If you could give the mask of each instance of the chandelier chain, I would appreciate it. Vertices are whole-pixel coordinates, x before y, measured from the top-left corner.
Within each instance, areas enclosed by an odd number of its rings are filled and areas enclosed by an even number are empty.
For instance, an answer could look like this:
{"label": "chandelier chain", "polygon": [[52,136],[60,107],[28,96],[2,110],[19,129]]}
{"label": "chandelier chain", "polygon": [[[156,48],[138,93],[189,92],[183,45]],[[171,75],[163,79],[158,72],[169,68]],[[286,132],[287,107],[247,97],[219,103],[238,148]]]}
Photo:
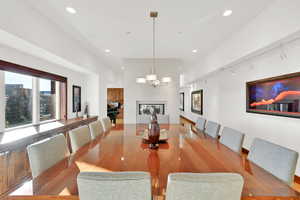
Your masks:
{"label": "chandelier chain", "polygon": [[156,73],[155,72],[155,64],[156,66],[155,59],[156,59],[155,56],[156,56],[155,53],[155,17],[153,17],[153,59],[152,74]]}

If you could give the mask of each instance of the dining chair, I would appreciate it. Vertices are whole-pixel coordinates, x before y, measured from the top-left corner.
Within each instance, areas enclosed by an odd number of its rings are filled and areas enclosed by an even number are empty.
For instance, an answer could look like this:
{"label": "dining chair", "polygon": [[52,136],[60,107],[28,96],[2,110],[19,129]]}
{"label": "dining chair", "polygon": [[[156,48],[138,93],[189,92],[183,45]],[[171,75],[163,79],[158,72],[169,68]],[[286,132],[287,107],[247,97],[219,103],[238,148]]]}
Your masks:
{"label": "dining chair", "polygon": [[166,194],[166,200],[214,200],[240,200],[242,192],[244,181],[242,176],[238,174],[232,173],[207,173],[209,174],[201,173],[173,173],[168,175],[168,180]]}
{"label": "dining chair", "polygon": [[77,179],[79,195],[80,200],[142,200],[151,200],[151,178],[149,173],[145,172],[82,172],[78,175]]}
{"label": "dining chair", "polygon": [[111,121],[109,117],[106,117],[102,119],[102,123],[104,131],[107,132],[111,130],[112,125]]}
{"label": "dining chair", "polygon": [[289,185],[293,184],[296,167],[298,158],[298,154],[297,152],[278,145],[256,137],[251,147],[249,152],[248,159],[264,169],[272,174],[281,180]]}
{"label": "dining chair", "polygon": [[159,124],[169,124],[169,115],[157,115],[157,120]]}
{"label": "dining chair", "polygon": [[103,127],[101,121],[97,120],[97,121],[90,123],[89,125],[91,136],[92,139],[96,139],[99,136],[104,132]]}
{"label": "dining chair", "polygon": [[204,131],[206,122],[206,119],[204,118],[198,117],[196,123],[196,128],[200,130],[200,131]]}
{"label": "dining chair", "polygon": [[219,133],[220,128],[220,124],[216,123],[217,122],[208,121],[205,130],[204,128],[204,133],[205,133],[214,138],[217,138]]}
{"label": "dining chair", "polygon": [[233,151],[237,153],[241,153],[243,143],[245,135],[242,133],[234,129],[232,129],[228,127],[224,127],[222,131],[222,136],[221,134],[220,142],[229,148]]}
{"label": "dining chair", "polygon": [[62,133],[58,135],[54,136],[30,145],[27,147],[27,151],[29,159],[30,166],[32,174],[32,177],[35,178],[45,171],[46,170],[70,155],[69,149],[68,149],[65,137]]}
{"label": "dining chair", "polygon": [[78,128],[74,129],[69,132],[70,141],[72,150],[72,152],[76,152],[79,148],[91,141],[91,136],[90,132],[89,127],[85,125]]}

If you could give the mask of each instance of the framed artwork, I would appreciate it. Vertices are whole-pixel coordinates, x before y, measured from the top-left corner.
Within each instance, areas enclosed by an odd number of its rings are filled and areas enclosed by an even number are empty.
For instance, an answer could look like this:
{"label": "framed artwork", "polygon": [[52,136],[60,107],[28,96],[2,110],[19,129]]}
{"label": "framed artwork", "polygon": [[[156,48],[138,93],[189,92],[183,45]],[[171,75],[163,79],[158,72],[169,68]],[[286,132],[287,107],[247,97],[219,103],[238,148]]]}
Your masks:
{"label": "framed artwork", "polygon": [[203,90],[199,90],[197,91],[193,91],[191,94],[191,111],[198,114],[202,115],[203,113]]}
{"label": "framed artwork", "polygon": [[246,111],[250,113],[266,114],[270,115],[274,115],[288,117],[300,118],[300,73],[294,73],[281,76],[264,79],[250,82],[246,82]]}
{"label": "framed artwork", "polygon": [[180,105],[179,109],[182,111],[184,111],[184,106],[185,108],[184,101],[184,92],[180,93]]}
{"label": "framed artwork", "polygon": [[73,85],[73,112],[81,112],[81,88],[82,87],[78,86]]}

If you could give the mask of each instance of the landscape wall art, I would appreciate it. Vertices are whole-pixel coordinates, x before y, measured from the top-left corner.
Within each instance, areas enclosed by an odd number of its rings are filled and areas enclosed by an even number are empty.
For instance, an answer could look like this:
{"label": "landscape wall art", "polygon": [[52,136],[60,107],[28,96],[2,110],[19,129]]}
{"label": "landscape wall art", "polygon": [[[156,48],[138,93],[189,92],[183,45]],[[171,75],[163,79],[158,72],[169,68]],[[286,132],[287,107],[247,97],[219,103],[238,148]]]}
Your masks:
{"label": "landscape wall art", "polygon": [[184,106],[185,108],[184,101],[184,93],[182,93],[184,92],[180,93],[180,105],[179,109],[182,111],[184,111]]}
{"label": "landscape wall art", "polygon": [[263,114],[276,115],[288,117],[293,117],[300,118],[300,73],[295,73],[266,79],[246,83],[247,91],[247,112],[250,112]]}
{"label": "landscape wall art", "polygon": [[197,91],[193,91],[191,94],[191,111],[198,114],[202,115],[203,113],[203,90],[199,90]]}

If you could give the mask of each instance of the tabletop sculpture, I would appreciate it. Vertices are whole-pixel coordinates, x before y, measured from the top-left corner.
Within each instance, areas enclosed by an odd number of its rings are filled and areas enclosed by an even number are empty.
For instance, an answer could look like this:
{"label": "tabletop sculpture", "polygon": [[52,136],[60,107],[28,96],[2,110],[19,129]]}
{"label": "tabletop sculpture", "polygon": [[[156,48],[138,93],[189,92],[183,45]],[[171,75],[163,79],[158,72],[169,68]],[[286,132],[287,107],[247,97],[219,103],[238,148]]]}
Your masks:
{"label": "tabletop sculpture", "polygon": [[157,117],[155,109],[152,109],[151,121],[149,125],[149,130],[148,134],[149,142],[149,146],[151,149],[155,149],[158,148],[159,143],[160,131],[160,127],[157,120]]}

